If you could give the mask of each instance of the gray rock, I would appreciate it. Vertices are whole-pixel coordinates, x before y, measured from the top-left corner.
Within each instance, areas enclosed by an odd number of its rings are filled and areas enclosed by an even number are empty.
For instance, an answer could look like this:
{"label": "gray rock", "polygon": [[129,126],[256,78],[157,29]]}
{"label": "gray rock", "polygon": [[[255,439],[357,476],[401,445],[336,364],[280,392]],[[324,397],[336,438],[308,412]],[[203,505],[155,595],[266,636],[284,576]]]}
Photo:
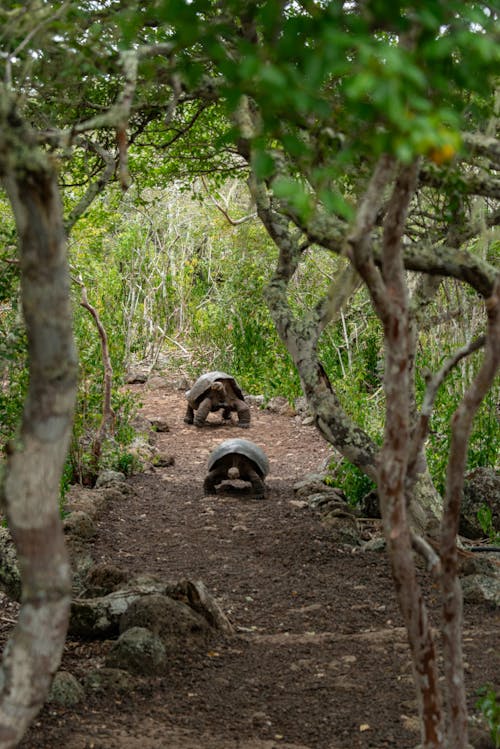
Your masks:
{"label": "gray rock", "polygon": [[94,564],[87,572],[85,580],[85,594],[89,597],[94,597],[105,596],[117,589],[121,585],[128,580],[129,576],[124,570],[115,565],[103,562],[103,563]]}
{"label": "gray rock", "polygon": [[491,467],[478,467],[467,475],[464,482],[464,493],[461,510],[459,533],[469,538],[480,538],[484,536],[484,532],[477,518],[478,512],[485,506],[491,511],[492,530],[500,533],[500,474]]}
{"label": "gray rock", "polygon": [[349,506],[342,490],[330,487],[328,491],[323,491],[316,493],[307,496],[307,503],[309,507],[325,512],[335,507],[354,514],[353,510]]}
{"label": "gray rock", "polygon": [[154,431],[159,432],[169,432],[169,427],[165,419],[158,417],[150,417],[149,421]]}
{"label": "gray rock", "polygon": [[290,404],[286,398],[282,396],[275,396],[268,401],[267,406],[267,410],[272,413],[276,413],[281,415],[294,416],[296,415],[295,409]]}
{"label": "gray rock", "polygon": [[346,544],[350,546],[360,546],[362,542],[359,529],[355,517],[347,513],[338,514],[334,512],[331,512],[322,517],[321,522],[330,530],[335,541],[342,544]]}
{"label": "gray rock", "polygon": [[295,399],[294,406],[296,411],[298,415],[305,417],[311,415],[307,402],[306,396],[300,396]]}
{"label": "gray rock", "polygon": [[382,537],[375,537],[362,544],[362,551],[371,551],[380,552],[385,551],[386,547],[386,540]]}
{"label": "gray rock", "polygon": [[103,667],[92,671],[87,674],[83,681],[85,689],[94,693],[106,693],[111,691],[119,693],[127,693],[134,687],[134,680],[128,671],[119,668]]}
{"label": "gray rock", "polygon": [[175,652],[182,648],[191,648],[206,644],[211,630],[206,619],[183,602],[174,599],[160,594],[152,594],[135,599],[120,619],[120,633],[124,632],[131,628],[146,628],[159,638],[167,650]]}
{"label": "gray rock", "polygon": [[265,399],[263,395],[249,395],[245,394],[245,401],[250,405],[252,405],[258,408],[264,408]]}
{"label": "gray rock", "polygon": [[83,511],[75,511],[65,518],[63,523],[64,531],[73,534],[83,540],[89,540],[95,537],[97,533],[97,530],[93,520],[89,514]]}
{"label": "gray rock", "polygon": [[125,631],[112,646],[105,661],[107,667],[122,669],[129,672],[148,676],[160,673],[166,668],[166,649],[160,638],[144,627],[133,627]]}
{"label": "gray rock", "polygon": [[98,488],[111,485],[111,484],[120,483],[126,482],[126,478],[124,474],[118,471],[107,469],[101,472],[98,477],[96,481],[95,487]]}
{"label": "gray rock", "polygon": [[301,424],[304,426],[314,426],[315,422],[315,417],[311,416],[306,416],[306,417],[302,419]]}
{"label": "gray rock", "polygon": [[294,484],[293,489],[296,496],[303,497],[319,493],[326,493],[337,489],[334,487],[329,486],[324,482],[325,474],[308,474],[305,478]]}
{"label": "gray rock", "polygon": [[496,607],[500,607],[500,576],[495,577],[478,574],[474,574],[466,577],[461,580],[464,601],[476,603],[489,603]]}
{"label": "gray rock", "polygon": [[170,454],[156,453],[152,458],[151,462],[154,467],[169,467],[175,465],[175,456]]}
{"label": "gray rock", "polygon": [[85,694],[84,688],[72,674],[66,671],[60,671],[55,674],[48,697],[48,701],[68,707],[78,704],[84,698]]}
{"label": "gray rock", "polygon": [[127,384],[142,384],[147,382],[149,374],[149,370],[145,368],[139,368],[139,367],[130,370],[127,374],[125,380]]}

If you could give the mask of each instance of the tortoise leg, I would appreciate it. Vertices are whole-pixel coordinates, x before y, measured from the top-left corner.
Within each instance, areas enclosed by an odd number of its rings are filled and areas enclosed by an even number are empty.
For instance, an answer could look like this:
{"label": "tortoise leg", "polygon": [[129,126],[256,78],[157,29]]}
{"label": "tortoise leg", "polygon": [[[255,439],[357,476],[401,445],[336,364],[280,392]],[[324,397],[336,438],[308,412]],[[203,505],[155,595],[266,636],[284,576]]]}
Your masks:
{"label": "tortoise leg", "polygon": [[193,409],[190,404],[188,404],[186,410],[186,412],[184,418],[184,422],[187,424],[193,424],[194,417],[194,413]]}
{"label": "tortoise leg", "polygon": [[205,495],[211,495],[216,494],[216,487],[223,479],[218,470],[214,469],[209,472],[204,481],[203,488]]}
{"label": "tortoise leg", "polygon": [[229,407],[225,407],[223,411],[222,417],[224,421],[231,421],[231,417],[232,409]]}
{"label": "tortoise leg", "polygon": [[245,402],[241,400],[237,400],[235,404],[235,408],[237,412],[239,425],[242,428],[248,428],[250,425],[250,408]]}
{"label": "tortoise leg", "polygon": [[194,425],[198,427],[202,427],[205,423],[207,417],[210,412],[212,407],[212,400],[208,397],[202,400],[194,416]]}
{"label": "tortoise leg", "polygon": [[263,499],[266,494],[266,487],[262,479],[259,475],[254,469],[249,467],[246,471],[244,476],[242,477],[245,481],[249,481],[251,483],[254,495],[256,499]]}

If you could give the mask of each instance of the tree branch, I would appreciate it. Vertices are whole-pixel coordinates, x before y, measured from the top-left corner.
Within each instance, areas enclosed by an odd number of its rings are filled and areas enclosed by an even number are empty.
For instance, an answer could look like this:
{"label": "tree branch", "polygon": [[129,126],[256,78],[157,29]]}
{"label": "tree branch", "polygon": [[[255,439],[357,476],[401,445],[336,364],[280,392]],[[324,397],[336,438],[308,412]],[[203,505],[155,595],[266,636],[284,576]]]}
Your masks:
{"label": "tree branch", "polygon": [[487,301],[488,326],[483,363],[452,418],[450,451],[447,470],[447,477],[444,507],[441,526],[441,541],[443,620],[443,658],[449,706],[449,717],[448,732],[450,744],[458,749],[465,749],[467,742],[467,710],[464,680],[461,630],[462,626],[462,595],[457,573],[457,538],[467,452],[468,441],[473,419],[483,399],[491,387],[500,364],[500,278],[499,274],[491,297]]}

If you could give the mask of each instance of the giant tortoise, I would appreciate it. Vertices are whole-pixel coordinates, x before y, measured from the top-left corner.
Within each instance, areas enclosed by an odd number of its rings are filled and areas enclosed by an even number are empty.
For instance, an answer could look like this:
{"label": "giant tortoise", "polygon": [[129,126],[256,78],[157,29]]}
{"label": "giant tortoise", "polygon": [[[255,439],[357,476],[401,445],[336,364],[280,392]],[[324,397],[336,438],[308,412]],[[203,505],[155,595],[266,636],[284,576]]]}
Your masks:
{"label": "giant tortoise", "polygon": [[203,487],[205,494],[216,494],[216,487],[225,480],[238,478],[243,481],[250,482],[252,486],[253,494],[256,498],[263,498],[266,493],[264,479],[269,471],[269,461],[264,451],[252,441],[239,438],[233,438],[225,441],[218,445],[211,453],[208,460],[208,466],[209,472],[204,481]]}
{"label": "giant tortoise", "polygon": [[183,422],[201,427],[205,424],[208,414],[223,409],[223,420],[230,420],[232,412],[236,412],[238,416],[239,427],[248,428],[250,424],[250,410],[244,399],[243,394],[237,382],[231,375],[218,371],[214,371],[203,374],[199,377],[189,391],[185,392],[188,404]]}

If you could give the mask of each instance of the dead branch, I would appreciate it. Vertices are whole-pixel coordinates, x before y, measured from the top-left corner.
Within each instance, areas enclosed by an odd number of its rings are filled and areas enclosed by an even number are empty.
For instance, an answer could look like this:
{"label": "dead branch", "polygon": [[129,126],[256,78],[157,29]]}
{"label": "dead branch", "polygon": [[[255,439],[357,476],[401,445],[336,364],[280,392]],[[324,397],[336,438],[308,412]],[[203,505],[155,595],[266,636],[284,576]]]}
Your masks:
{"label": "dead branch", "polygon": [[88,300],[86,287],[80,275],[76,282],[81,288],[82,301],[80,302],[81,306],[89,311],[96,325],[100,338],[104,372],[104,378],[102,416],[101,423],[92,444],[92,458],[91,469],[94,476],[97,475],[102,448],[103,443],[106,436],[114,427],[115,414],[112,408],[111,402],[113,371],[109,354],[108,337],[97,310],[92,306]]}

